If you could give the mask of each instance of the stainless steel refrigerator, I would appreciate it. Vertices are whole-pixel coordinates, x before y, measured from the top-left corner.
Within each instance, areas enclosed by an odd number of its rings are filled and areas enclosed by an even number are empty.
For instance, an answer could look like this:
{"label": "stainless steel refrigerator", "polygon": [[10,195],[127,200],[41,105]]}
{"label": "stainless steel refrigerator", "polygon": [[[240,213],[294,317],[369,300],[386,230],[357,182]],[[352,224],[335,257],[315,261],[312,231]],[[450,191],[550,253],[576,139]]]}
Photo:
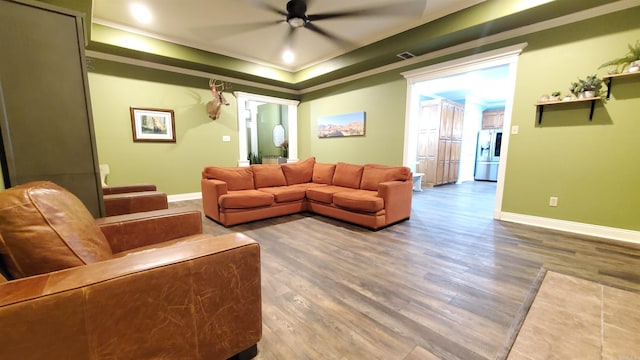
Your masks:
{"label": "stainless steel refrigerator", "polygon": [[491,130],[483,130],[479,131],[478,138],[476,156],[475,174],[474,175],[475,180],[497,181],[500,156],[500,152],[502,136],[502,129],[493,129]]}

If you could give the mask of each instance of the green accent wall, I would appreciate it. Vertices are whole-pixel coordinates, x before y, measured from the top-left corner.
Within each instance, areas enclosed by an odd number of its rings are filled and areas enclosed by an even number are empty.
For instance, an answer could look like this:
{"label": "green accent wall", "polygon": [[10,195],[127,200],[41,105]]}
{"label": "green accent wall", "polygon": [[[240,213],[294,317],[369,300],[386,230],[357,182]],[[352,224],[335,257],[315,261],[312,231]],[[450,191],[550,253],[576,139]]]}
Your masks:
{"label": "green accent wall", "polygon": [[[404,134],[406,81],[398,74],[395,81],[378,84],[370,84],[370,80],[359,81],[363,87],[327,95],[313,100],[303,101],[298,110],[299,157],[302,159],[314,155],[319,162],[347,162],[360,164],[371,163],[390,165],[402,165]],[[356,112],[365,111],[365,136],[318,138],[318,118],[322,117]]]}
{"label": "green accent wall", "polygon": [[[640,40],[640,6],[620,12],[485,46],[476,52],[523,42],[529,43],[519,58],[512,122],[519,127],[519,134],[510,137],[502,211],[513,213],[639,231],[640,225],[637,215],[640,211],[640,120],[637,114],[640,107],[640,76],[616,81],[611,100],[596,104],[593,120],[589,121],[589,104],[567,104],[545,108],[542,124],[538,126],[535,103],[540,96],[557,90],[566,93],[570,82],[590,74],[604,75],[605,71],[596,69],[601,63],[627,53],[627,44]],[[206,116],[205,105],[211,98],[205,79],[145,70],[123,64],[117,71],[93,72],[89,74],[99,161],[112,167],[108,183],[155,182],[162,191],[172,194],[198,192],[201,169],[207,165],[236,166],[238,158],[237,117],[235,98],[228,94],[231,105],[224,108],[220,119],[213,121]],[[304,95],[298,109],[298,158],[314,156],[321,162],[377,163],[392,165],[402,164],[406,97],[406,82],[398,70],[362,79]],[[174,109],[176,116],[177,144],[132,142],[129,106],[152,107]],[[324,116],[356,112],[366,112],[366,135],[361,137],[319,139],[317,135],[317,118]],[[475,51],[466,52],[406,67],[403,71],[469,55]],[[548,207],[549,196],[559,197],[558,207]],[[255,89],[235,89],[257,93],[266,93]],[[231,142],[222,142],[223,134],[231,137]]]}
{"label": "green accent wall", "polygon": [[[97,73],[89,73],[89,82],[92,101],[99,162],[110,166],[110,174],[107,178],[108,185],[118,185],[145,182],[155,183],[159,190],[171,194],[191,193],[200,191],[200,179],[203,168],[208,165],[229,166],[237,166],[238,152],[237,104],[233,95],[225,94],[230,106],[223,106],[220,118],[214,121],[209,118],[206,111],[206,105],[213,97],[210,90],[182,84],[156,82],[153,78],[147,80]],[[159,143],[133,142],[130,113],[130,106],[150,108],[172,109],[175,115],[176,143]],[[231,141],[223,143],[222,136],[229,136]],[[207,80],[202,78],[203,87],[207,87]]]}
{"label": "green accent wall", "polygon": [[[529,45],[519,59],[512,125],[519,125],[519,134],[510,138],[503,204],[503,211],[555,219],[633,230],[640,230],[640,134],[640,75],[614,82],[611,100],[596,103],[593,120],[589,122],[589,103],[567,104],[545,107],[541,125],[537,123],[535,102],[543,94],[548,94],[556,90],[567,93],[570,82],[590,74],[606,75],[605,69],[598,70],[599,65],[608,60],[623,56],[628,50],[626,45],[640,39],[640,29],[637,20],[640,16],[640,7],[539,33],[527,38]],[[550,195],[559,198],[557,207],[548,207]]]}

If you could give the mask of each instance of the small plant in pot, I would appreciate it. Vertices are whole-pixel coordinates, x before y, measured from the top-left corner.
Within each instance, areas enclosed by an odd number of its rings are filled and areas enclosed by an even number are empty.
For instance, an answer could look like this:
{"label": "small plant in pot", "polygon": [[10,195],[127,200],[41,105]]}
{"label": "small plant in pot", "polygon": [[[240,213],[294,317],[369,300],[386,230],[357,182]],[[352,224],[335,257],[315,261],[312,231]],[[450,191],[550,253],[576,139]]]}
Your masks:
{"label": "small plant in pot", "polygon": [[585,97],[590,98],[598,96],[603,84],[603,80],[597,77],[594,73],[593,75],[589,75],[583,80],[578,80],[581,82]]}
{"label": "small plant in pot", "polygon": [[634,45],[628,44],[629,52],[623,57],[611,60],[602,64],[599,68],[609,67],[608,74],[614,74],[624,72],[625,68],[629,67],[628,72],[634,72],[640,70],[640,39]]}
{"label": "small plant in pot", "polygon": [[556,91],[552,92],[550,97],[549,100],[552,101],[556,101],[560,100],[561,94],[561,92],[559,91]]}
{"label": "small plant in pot", "polygon": [[571,82],[569,89],[568,89],[570,93],[579,98],[585,97],[584,96],[584,89],[583,85],[581,81],[576,81],[578,82]]}

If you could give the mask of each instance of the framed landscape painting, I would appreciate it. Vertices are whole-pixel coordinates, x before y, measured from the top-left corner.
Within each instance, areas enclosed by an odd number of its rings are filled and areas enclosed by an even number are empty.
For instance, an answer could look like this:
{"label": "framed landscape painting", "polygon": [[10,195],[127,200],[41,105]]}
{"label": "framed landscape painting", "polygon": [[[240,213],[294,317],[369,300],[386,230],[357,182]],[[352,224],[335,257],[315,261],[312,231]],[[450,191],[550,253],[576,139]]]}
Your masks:
{"label": "framed landscape painting", "polygon": [[322,117],[318,117],[318,137],[321,138],[342,137],[351,136],[365,136],[365,112],[355,112],[352,113]]}
{"label": "framed landscape painting", "polygon": [[176,142],[174,112],[172,110],[130,107],[132,131],[133,135],[133,141],[138,142]]}

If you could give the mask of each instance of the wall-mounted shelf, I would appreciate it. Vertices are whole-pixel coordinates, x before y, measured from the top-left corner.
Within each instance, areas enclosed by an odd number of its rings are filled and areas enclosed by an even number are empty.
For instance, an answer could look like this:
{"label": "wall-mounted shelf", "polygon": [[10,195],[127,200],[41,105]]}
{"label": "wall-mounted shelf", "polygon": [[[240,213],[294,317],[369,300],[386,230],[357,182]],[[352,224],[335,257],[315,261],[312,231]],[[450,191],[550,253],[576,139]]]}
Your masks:
{"label": "wall-mounted shelf", "polygon": [[640,71],[636,71],[634,72],[630,72],[617,74],[607,75],[603,77],[603,79],[606,83],[608,88],[607,93],[606,99],[610,99],[610,96],[612,88],[613,83],[613,79],[627,77],[636,76],[640,75]]}
{"label": "wall-mounted shelf", "polygon": [[538,108],[538,124],[541,124],[543,112],[544,110],[544,106],[554,106],[563,104],[567,104],[585,102],[590,102],[590,109],[589,120],[591,121],[593,116],[595,104],[596,100],[601,100],[601,97],[592,97],[588,98],[585,98],[570,100],[551,101],[543,102],[538,102],[534,105]]}

